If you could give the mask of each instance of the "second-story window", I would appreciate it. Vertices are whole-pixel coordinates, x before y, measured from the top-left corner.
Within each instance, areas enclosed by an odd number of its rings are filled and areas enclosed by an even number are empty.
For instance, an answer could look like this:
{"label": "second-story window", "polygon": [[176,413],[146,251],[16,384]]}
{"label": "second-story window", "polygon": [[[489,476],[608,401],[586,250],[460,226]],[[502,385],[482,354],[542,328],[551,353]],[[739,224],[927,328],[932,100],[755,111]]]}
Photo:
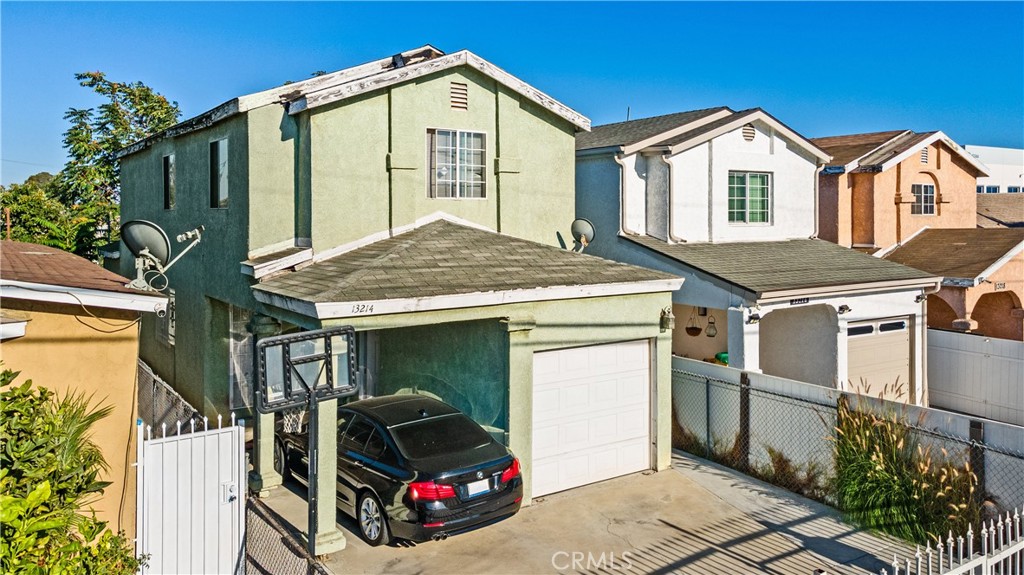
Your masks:
{"label": "second-story window", "polygon": [[996,185],[998,186],[986,186],[985,192],[988,193],[999,193],[1000,191],[1000,186]]}
{"label": "second-story window", "polygon": [[911,214],[918,215],[935,215],[935,189],[934,185],[928,184],[914,184],[912,187],[912,193],[914,197],[914,201],[911,207]]}
{"label": "second-story window", "polygon": [[210,202],[210,208],[228,208],[228,139],[223,139],[210,142],[209,147]]}
{"label": "second-story window", "polygon": [[438,129],[428,131],[428,139],[430,158],[430,169],[429,196],[433,198],[486,198],[486,159],[485,134],[481,133]]}
{"label": "second-story window", "polygon": [[769,173],[741,172],[729,172],[728,199],[728,222],[733,223],[771,223],[771,178]]}
{"label": "second-story window", "polygon": [[163,203],[164,209],[173,209],[175,205],[176,188],[175,183],[175,158],[174,153],[163,157],[162,166],[162,173]]}

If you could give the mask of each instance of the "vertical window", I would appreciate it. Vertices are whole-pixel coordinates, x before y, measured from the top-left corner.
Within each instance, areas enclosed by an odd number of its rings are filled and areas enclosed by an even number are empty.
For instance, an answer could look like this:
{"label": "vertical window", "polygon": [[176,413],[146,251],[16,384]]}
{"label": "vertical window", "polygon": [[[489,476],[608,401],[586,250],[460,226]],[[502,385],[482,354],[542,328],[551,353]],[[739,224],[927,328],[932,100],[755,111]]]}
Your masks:
{"label": "vertical window", "polygon": [[228,139],[223,139],[209,143],[210,208],[228,208]]}
{"label": "vertical window", "polygon": [[988,193],[999,193],[1000,191],[1000,186],[986,186],[985,192]]}
{"label": "vertical window", "polygon": [[164,209],[173,209],[175,205],[176,188],[175,183],[175,156],[171,154],[163,157],[162,172]]}
{"label": "vertical window", "polygon": [[484,134],[480,133],[449,130],[428,130],[428,137],[430,160],[430,184],[429,195],[433,198],[486,198],[485,164],[486,152]]}
{"label": "vertical window", "polygon": [[912,192],[915,200],[911,206],[911,213],[915,215],[935,215],[935,190],[934,185],[928,184],[914,184],[912,187]]}
{"label": "vertical window", "polygon": [[976,187],[976,193],[980,194],[983,193],[984,193],[984,186],[979,185],[977,186]]}
{"label": "vertical window", "polygon": [[771,219],[770,199],[771,195],[771,179],[769,173],[729,172],[728,221],[732,223],[770,223]]}
{"label": "vertical window", "polygon": [[1007,193],[1020,193],[1021,191],[1021,187],[1019,186],[1009,186],[1007,191],[1009,192]]}

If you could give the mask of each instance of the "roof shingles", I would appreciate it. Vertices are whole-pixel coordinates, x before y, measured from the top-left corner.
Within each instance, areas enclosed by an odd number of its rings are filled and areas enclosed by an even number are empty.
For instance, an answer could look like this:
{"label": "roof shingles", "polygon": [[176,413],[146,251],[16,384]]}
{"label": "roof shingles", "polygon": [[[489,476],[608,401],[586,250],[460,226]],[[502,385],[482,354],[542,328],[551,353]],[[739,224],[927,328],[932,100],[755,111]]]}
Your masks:
{"label": "roof shingles", "polygon": [[676,279],[672,275],[541,244],[439,220],[394,237],[368,245],[295,271],[276,276],[255,286],[256,290],[301,301],[316,303],[374,301],[569,286],[588,286]]}
{"label": "roof shingles", "polygon": [[1024,228],[998,229],[965,228],[967,229],[927,229],[884,257],[888,260],[896,262],[948,278],[969,279],[976,278],[1005,255],[1024,241]]}
{"label": "roof shingles", "polygon": [[0,244],[0,276],[3,280],[120,293],[137,294],[144,293],[127,287],[127,279],[79,256],[53,248],[31,243],[3,240]]}

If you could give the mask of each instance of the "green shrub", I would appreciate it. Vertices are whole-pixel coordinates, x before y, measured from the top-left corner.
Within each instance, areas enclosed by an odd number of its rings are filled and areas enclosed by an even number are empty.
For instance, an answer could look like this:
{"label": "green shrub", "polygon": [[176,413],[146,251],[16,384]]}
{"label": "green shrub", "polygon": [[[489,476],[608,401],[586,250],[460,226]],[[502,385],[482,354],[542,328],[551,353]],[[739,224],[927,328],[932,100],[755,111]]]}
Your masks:
{"label": "green shrub", "polygon": [[97,480],[106,463],[99,450],[89,439],[89,430],[94,423],[109,414],[110,408],[90,409],[88,397],[72,394],[59,398],[49,389],[32,386],[31,380],[15,386],[16,371],[4,370],[0,375],[0,522],[0,573],[134,574],[141,564],[123,533],[113,534],[94,514],[89,506],[109,483]]}
{"label": "green shrub", "polygon": [[975,491],[977,479],[966,456],[956,457],[943,449],[939,455],[934,454],[931,447],[922,445],[907,423],[903,414],[891,412],[880,415],[851,407],[846,397],[839,400],[834,450],[835,468],[834,490],[837,506],[857,524],[891,534],[913,542],[935,541],[948,531],[965,532],[968,525],[977,522],[980,514]]}

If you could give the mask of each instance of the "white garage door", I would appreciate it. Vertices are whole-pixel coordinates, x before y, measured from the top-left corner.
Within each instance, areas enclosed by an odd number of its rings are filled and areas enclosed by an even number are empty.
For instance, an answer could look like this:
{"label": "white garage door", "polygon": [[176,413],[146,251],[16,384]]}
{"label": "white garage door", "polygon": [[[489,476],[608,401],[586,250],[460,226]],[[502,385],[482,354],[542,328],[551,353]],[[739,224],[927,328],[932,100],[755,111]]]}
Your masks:
{"label": "white garage door", "polygon": [[[869,389],[868,394],[877,398],[881,393],[885,399],[908,401],[912,390],[910,378],[910,338],[908,321],[901,319],[885,319],[854,323],[848,325],[848,377],[854,391],[865,392],[865,383]],[[895,385],[897,381],[901,384],[902,396],[897,395]]]}
{"label": "white garage door", "polygon": [[535,497],[650,468],[650,345],[648,340],[637,341],[535,353],[534,360],[532,494]]}

